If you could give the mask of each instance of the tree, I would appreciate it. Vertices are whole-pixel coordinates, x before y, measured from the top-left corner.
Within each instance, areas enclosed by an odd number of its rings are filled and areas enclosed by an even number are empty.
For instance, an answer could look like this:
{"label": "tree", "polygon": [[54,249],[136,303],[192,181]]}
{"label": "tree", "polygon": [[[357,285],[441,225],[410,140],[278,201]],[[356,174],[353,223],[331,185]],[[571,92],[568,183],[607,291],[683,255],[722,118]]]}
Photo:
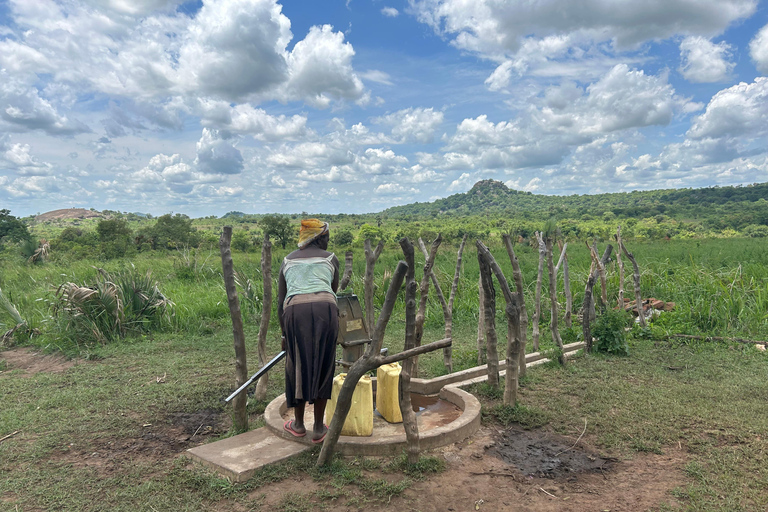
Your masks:
{"label": "tree", "polygon": [[155,225],[142,230],[137,238],[137,243],[140,244],[148,242],[153,249],[168,248],[174,248],[182,245],[193,246],[197,246],[199,242],[200,237],[196,230],[192,225],[192,221],[187,215],[179,214],[174,215],[170,214],[166,214],[159,217]]}
{"label": "tree", "polygon": [[349,229],[341,229],[334,234],[333,241],[334,245],[339,246],[347,246],[352,244],[354,240],[354,236]]}
{"label": "tree", "polygon": [[32,239],[25,224],[11,214],[9,209],[0,209],[0,243],[5,239],[14,242],[18,242]]}
{"label": "tree", "polygon": [[286,247],[287,243],[296,239],[296,233],[292,226],[288,216],[280,215],[274,214],[276,215],[266,215],[261,218],[261,224],[264,235],[272,237],[279,241],[279,242],[284,250]]}
{"label": "tree", "polygon": [[103,257],[110,259],[121,257],[135,250],[132,241],[133,234],[126,220],[121,218],[116,219],[100,220],[96,229],[99,240],[99,246]]}

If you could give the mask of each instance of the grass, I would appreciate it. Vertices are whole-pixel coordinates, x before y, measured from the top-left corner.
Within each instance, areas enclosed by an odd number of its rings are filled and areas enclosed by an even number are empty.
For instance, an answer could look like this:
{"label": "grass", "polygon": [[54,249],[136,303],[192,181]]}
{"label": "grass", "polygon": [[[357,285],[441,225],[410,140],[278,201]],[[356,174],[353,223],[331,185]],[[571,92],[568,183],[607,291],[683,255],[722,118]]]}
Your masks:
{"label": "grass", "polygon": [[[408,467],[403,460],[369,459],[336,460],[326,473],[314,469],[314,452],[262,471],[245,485],[235,485],[173,456],[151,458],[138,454],[114,459],[105,470],[91,454],[103,451],[109,442],[145,440],[149,423],[168,430],[174,413],[225,410],[221,400],[233,387],[234,363],[229,313],[216,259],[201,255],[191,267],[174,261],[174,254],[143,254],[131,261],[55,261],[33,266],[22,264],[5,254],[0,259],[0,288],[26,321],[44,333],[26,343],[77,358],[78,364],[64,373],[27,376],[9,367],[0,355],[0,437],[19,429],[21,433],[0,444],[0,503],[13,509],[124,510],[201,510],[241,508],[258,510],[264,506],[264,489],[275,482],[309,477],[317,488],[279,502],[277,510],[314,510],[341,502],[361,508],[394,498],[416,482],[444,469],[439,459],[424,458],[417,468]],[[749,346],[716,343],[663,341],[668,334],[683,333],[768,338],[768,255],[751,239],[641,244],[631,246],[643,269],[644,294],[677,302],[677,311],[662,316],[647,332],[632,331],[628,357],[578,356],[565,369],[552,365],[538,366],[521,383],[517,407],[500,406],[501,392],[479,386],[473,390],[481,397],[485,422],[536,428],[543,426],[576,437],[587,419],[585,441],[620,457],[662,453],[679,445],[685,449],[688,484],[674,491],[686,510],[764,510],[768,504],[761,490],[768,487],[768,406],[765,401],[768,357]],[[97,265],[109,272],[151,272],[165,295],[177,304],[168,326],[102,345],[74,346],[59,335],[49,315],[55,289],[63,282],[86,283],[95,278]],[[454,319],[454,366],[456,370],[476,365],[477,262],[468,248]],[[586,251],[575,246],[569,258],[576,305],[588,267]],[[402,348],[402,306],[398,304],[383,344],[393,353]],[[529,247],[517,247],[529,296],[533,294],[536,253]],[[442,338],[442,311],[431,300],[424,341]],[[447,248],[439,254],[437,272],[445,291],[452,277],[455,253]],[[383,296],[384,271],[393,267],[400,254],[388,247],[377,266],[377,301]],[[444,374],[441,352],[420,357],[421,377]],[[235,254],[235,266],[250,278],[258,277],[259,255]],[[254,310],[244,315],[249,354],[254,354],[258,316]],[[279,367],[270,381],[269,400],[283,391]],[[275,353],[279,348],[275,316],[268,338],[268,352]],[[551,350],[545,301],[542,350]],[[505,271],[512,273],[502,247],[493,251]],[[249,405],[255,427],[265,404]],[[362,276],[365,260],[356,253],[355,273]],[[609,275],[609,295],[618,289],[614,273]],[[0,322],[10,324],[13,320],[0,309]],[[274,254],[273,268],[277,270],[282,255]],[[499,311],[498,326],[506,322]],[[362,285],[353,279],[358,294]]]}

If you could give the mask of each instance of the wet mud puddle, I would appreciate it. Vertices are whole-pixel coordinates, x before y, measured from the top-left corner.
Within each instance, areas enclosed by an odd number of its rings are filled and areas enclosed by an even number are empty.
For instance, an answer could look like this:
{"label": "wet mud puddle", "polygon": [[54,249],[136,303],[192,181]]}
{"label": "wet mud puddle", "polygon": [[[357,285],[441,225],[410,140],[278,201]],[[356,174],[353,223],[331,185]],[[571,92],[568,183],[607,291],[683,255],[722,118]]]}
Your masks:
{"label": "wet mud puddle", "polygon": [[602,457],[577,446],[573,446],[574,442],[551,433],[539,431],[529,431],[513,428],[502,432],[496,438],[493,444],[486,449],[488,453],[517,468],[526,476],[532,476],[550,478],[566,477],[578,473],[609,470],[615,459]]}

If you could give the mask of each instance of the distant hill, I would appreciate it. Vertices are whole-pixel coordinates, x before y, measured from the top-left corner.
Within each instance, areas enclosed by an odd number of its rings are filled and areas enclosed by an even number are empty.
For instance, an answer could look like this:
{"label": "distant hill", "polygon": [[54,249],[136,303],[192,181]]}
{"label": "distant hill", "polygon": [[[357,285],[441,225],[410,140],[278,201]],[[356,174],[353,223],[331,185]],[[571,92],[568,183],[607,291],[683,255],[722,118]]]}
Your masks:
{"label": "distant hill", "polygon": [[55,220],[72,219],[101,218],[105,217],[100,212],[81,208],[71,208],[67,209],[62,209],[50,211],[36,216],[35,221],[42,222]]}
{"label": "distant hill", "polygon": [[[679,219],[698,219],[712,213],[715,206],[726,214],[736,211],[743,213],[748,210],[762,217],[751,221],[758,224],[768,223],[768,206],[765,202],[768,198],[768,183],[740,186],[712,187],[696,189],[675,189],[567,196],[542,195],[510,189],[501,182],[493,180],[484,180],[476,183],[468,192],[457,194],[428,203],[417,203],[389,208],[382,213],[385,217],[395,218],[409,216],[466,216],[495,214],[507,216],[573,218],[577,219],[585,216],[602,217],[607,213],[620,217],[644,218],[663,215]],[[758,206],[753,204],[762,199]]]}

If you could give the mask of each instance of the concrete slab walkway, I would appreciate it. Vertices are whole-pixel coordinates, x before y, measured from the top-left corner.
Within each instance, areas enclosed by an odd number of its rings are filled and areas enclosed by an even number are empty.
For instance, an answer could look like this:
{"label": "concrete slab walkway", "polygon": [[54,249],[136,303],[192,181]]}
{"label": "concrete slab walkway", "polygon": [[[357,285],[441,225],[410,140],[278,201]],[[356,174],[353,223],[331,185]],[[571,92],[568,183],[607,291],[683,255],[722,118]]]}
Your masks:
{"label": "concrete slab walkway", "polygon": [[256,470],[262,466],[287,459],[310,448],[311,446],[291,441],[274,435],[265,426],[242,434],[187,450],[187,456],[215,470],[234,482],[244,482],[251,478]]}

